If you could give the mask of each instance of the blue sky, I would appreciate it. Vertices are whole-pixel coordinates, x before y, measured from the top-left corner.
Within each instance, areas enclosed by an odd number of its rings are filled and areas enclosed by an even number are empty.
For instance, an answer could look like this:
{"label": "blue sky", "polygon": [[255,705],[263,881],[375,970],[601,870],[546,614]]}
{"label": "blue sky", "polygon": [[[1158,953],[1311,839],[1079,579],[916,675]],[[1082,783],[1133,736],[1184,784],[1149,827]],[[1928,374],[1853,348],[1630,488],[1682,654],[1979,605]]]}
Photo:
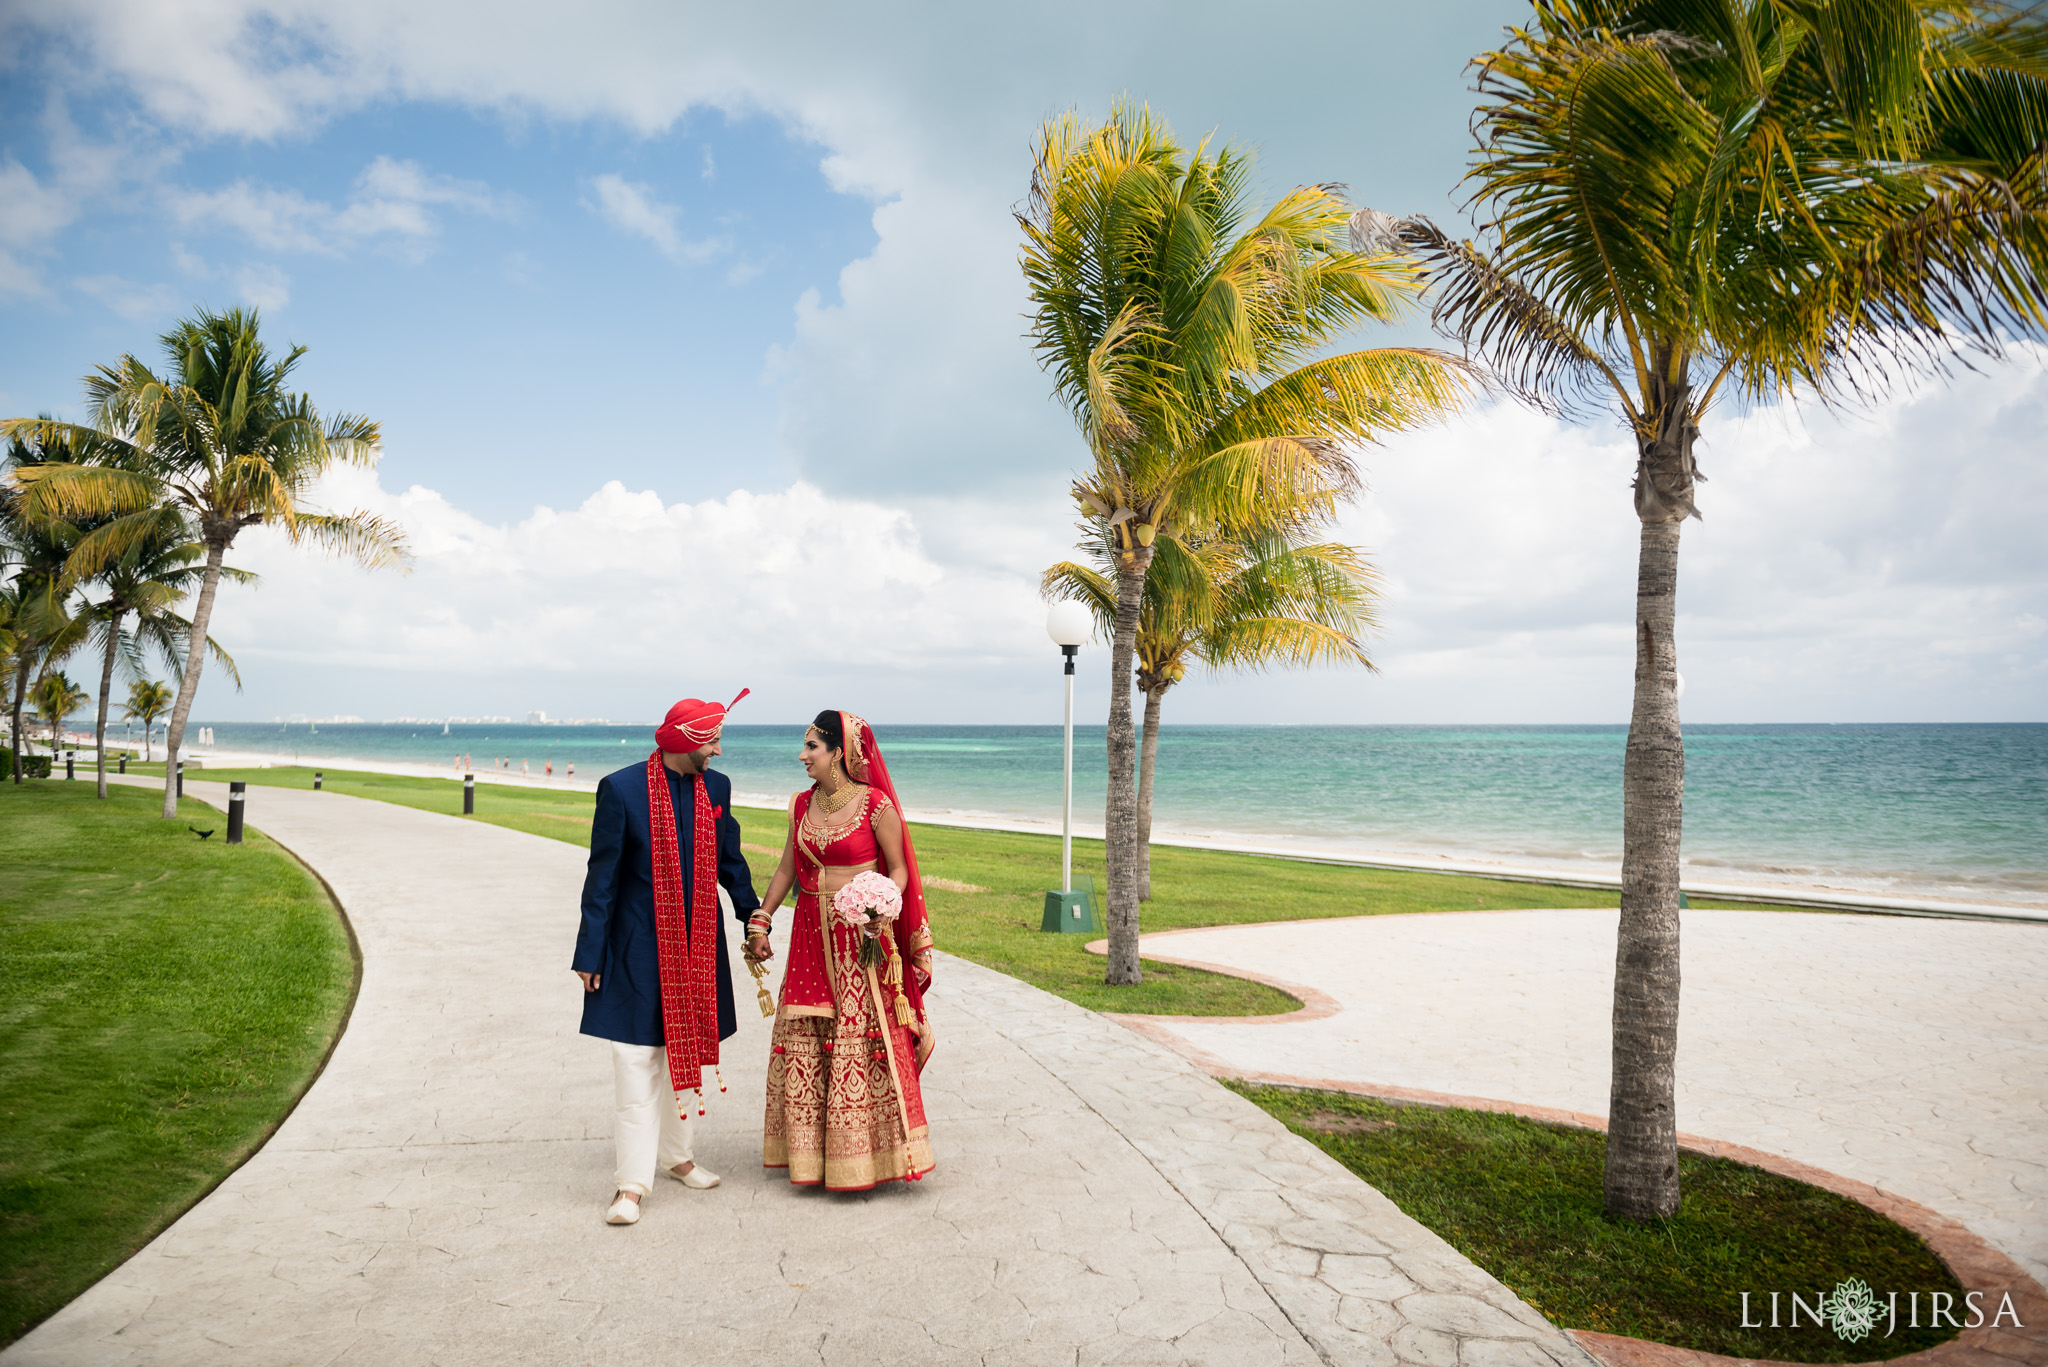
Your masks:
{"label": "blue sky", "polygon": [[[839,268],[873,250],[872,204],[831,190],[820,173],[818,148],[790,138],[769,118],[703,113],[647,138],[601,123],[510,120],[430,105],[396,105],[353,113],[304,138],[167,142],[177,157],[158,188],[82,217],[44,266],[46,296],[18,301],[4,346],[6,399],[13,408],[74,403],[82,365],[148,347],[170,318],[196,300],[256,302],[277,338],[310,345],[302,382],[325,404],[374,414],[390,433],[390,476],[443,488],[490,517],[516,516],[557,493],[562,475],[600,458],[608,476],[676,492],[724,493],[749,481],[789,482],[796,467],[776,443],[774,387],[763,358],[788,336],[792,301],[810,290],[835,303]],[[42,177],[56,169],[35,136],[51,117],[18,89],[9,106],[10,152]],[[86,131],[116,132],[136,114],[125,99],[65,111]]]}
{"label": "blue sky", "polygon": [[[807,714],[829,698],[889,721],[1054,719],[1033,581],[1072,539],[1065,487],[1079,448],[1022,341],[1012,205],[1024,194],[1032,129],[1066,107],[1097,115],[1121,92],[1148,100],[1181,130],[1257,146],[1268,188],[1343,180],[1362,204],[1448,216],[1467,141],[1467,60],[1519,13],[1513,4],[1236,6],[1205,4],[716,8],[618,0],[575,7],[362,0],[355,4],[17,0],[0,18],[0,410],[73,412],[84,371],[151,340],[192,302],[259,304],[272,337],[308,344],[303,383],[326,409],[367,412],[385,425],[383,466],[328,493],[405,520],[420,556],[410,577],[368,575],[249,534],[235,556],[267,584],[224,594],[215,634],[243,663],[243,696],[210,682],[200,715],[523,713],[640,716],[675,694],[756,687],[763,720]],[[2040,507],[2048,380],[2033,351],[1949,386],[1914,386],[1869,415],[1719,414],[1707,429],[1707,522],[1689,529],[1679,622],[1690,718],[1698,720],[2033,720],[2048,714],[2048,570],[2023,510]],[[1634,535],[1621,434],[1493,409],[1365,453],[1373,490],[1345,523],[1389,581],[1377,677],[1357,671],[1190,681],[1168,705],[1178,720],[1623,721]],[[1428,341],[1416,324],[1357,342]],[[1102,707],[1100,659],[1083,707]]]}

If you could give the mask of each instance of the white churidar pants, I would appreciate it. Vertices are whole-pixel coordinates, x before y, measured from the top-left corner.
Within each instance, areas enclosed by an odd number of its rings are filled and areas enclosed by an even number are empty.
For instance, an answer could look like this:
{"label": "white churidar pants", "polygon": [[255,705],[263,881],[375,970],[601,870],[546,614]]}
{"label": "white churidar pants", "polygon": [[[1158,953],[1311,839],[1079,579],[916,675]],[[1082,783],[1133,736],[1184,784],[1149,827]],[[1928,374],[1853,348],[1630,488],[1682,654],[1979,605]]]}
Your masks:
{"label": "white churidar pants", "polygon": [[680,1113],[679,1100],[670,1083],[665,1047],[612,1042],[615,1088],[616,1189],[646,1196],[651,1190],[658,1165],[665,1170],[693,1160],[692,1119]]}

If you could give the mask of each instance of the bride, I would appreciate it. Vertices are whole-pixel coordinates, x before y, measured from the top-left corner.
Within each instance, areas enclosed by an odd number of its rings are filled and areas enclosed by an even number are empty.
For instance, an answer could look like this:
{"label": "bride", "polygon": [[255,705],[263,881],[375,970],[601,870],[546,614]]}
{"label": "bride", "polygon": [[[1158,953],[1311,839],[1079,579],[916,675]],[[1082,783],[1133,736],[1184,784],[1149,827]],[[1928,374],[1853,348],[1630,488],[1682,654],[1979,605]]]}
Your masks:
{"label": "bride", "polygon": [[[822,711],[807,732],[800,757],[814,785],[790,799],[788,839],[762,907],[749,918],[746,953],[757,962],[769,959],[771,919],[794,888],[797,903],[767,1076],[764,1167],[788,1169],[791,1183],[852,1191],[899,1179],[917,1180],[934,1167],[918,1077],[935,1044],[922,999],[930,983],[932,939],[915,857],[885,764],[867,722],[850,712]],[[831,913],[831,897],[859,873],[878,869],[896,884],[903,901],[899,917],[883,927],[864,967],[860,943],[867,933],[836,922]]]}

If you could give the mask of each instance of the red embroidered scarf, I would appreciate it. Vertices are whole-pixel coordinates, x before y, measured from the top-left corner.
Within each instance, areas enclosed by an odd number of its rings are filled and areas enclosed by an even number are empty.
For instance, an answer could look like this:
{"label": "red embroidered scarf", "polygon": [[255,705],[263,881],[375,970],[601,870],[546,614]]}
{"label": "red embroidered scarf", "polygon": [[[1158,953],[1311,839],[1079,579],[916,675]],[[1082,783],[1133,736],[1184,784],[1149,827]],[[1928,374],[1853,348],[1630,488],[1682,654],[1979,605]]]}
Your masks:
{"label": "red embroidered scarf", "polygon": [[686,918],[677,825],[662,753],[657,749],[647,761],[651,857],[659,983],[663,1011],[665,1044],[672,1087],[679,1094],[702,1087],[701,1070],[719,1062],[719,1035],[716,948],[720,910],[717,895],[716,828],[702,775],[693,785],[692,897]]}

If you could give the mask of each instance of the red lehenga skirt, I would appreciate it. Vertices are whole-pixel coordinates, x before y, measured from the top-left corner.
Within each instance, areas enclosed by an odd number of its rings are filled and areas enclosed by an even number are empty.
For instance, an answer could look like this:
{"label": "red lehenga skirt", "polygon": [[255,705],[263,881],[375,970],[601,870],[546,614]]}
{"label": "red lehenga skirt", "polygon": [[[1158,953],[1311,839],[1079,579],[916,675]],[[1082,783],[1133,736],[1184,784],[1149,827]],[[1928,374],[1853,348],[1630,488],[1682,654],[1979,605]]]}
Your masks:
{"label": "red lehenga skirt", "polygon": [[790,1183],[844,1191],[866,1190],[888,1181],[920,1178],[935,1167],[918,1079],[918,1039],[911,1027],[896,1022],[883,981],[883,957],[865,968],[859,962],[859,935],[841,925],[828,925],[819,894],[799,895],[768,1071],[763,1166],[788,1169]]}

